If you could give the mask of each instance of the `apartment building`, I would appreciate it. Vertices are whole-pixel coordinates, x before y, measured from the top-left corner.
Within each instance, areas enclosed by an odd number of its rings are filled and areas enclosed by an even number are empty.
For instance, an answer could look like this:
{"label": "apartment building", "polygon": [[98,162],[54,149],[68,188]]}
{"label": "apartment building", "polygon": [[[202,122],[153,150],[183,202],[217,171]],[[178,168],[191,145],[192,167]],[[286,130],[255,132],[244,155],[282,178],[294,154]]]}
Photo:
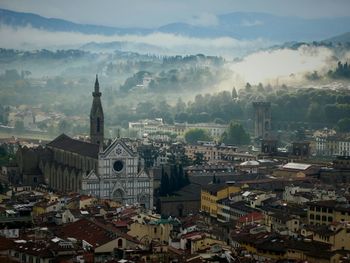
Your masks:
{"label": "apartment building", "polygon": [[324,225],[322,224],[328,225],[334,222],[346,222],[350,221],[350,208],[349,204],[345,203],[341,203],[334,200],[329,200],[325,201],[310,202],[308,205],[307,212],[308,223],[315,225]]}

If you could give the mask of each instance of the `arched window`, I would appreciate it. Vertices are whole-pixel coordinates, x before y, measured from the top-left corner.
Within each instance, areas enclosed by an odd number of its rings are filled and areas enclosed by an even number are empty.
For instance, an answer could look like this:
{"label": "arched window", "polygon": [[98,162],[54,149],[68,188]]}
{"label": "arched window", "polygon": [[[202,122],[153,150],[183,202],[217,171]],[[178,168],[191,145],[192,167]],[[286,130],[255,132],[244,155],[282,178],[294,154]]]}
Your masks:
{"label": "arched window", "polygon": [[118,245],[117,243],[118,248],[122,248],[123,244],[123,240],[122,239],[118,239]]}
{"label": "arched window", "polygon": [[97,120],[97,124],[96,128],[97,132],[100,132],[100,119],[98,116]]}

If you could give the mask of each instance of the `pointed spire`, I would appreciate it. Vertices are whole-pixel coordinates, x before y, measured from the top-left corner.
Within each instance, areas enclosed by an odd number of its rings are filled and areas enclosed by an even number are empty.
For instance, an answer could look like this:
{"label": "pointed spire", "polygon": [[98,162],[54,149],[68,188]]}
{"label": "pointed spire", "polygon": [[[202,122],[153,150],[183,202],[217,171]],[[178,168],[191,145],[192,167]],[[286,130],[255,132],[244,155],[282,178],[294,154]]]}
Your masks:
{"label": "pointed spire", "polygon": [[98,78],[98,74],[96,74],[95,86],[94,89],[95,93],[99,93],[99,85]]}

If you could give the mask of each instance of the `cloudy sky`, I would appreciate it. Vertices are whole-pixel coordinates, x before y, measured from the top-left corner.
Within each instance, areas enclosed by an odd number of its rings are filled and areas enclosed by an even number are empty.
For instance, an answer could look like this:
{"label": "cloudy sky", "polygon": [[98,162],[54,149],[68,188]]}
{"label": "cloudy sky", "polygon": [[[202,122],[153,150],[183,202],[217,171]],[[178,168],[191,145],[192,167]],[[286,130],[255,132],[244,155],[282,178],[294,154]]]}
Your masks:
{"label": "cloudy sky", "polygon": [[65,19],[80,23],[85,23],[105,25],[125,27],[135,26],[136,27],[153,27],[162,25],[173,22],[186,22],[194,24],[210,24],[215,23],[215,15],[239,11],[256,12],[262,12],[287,16],[298,16],[308,18],[349,16],[350,0],[0,0],[0,8],[8,9],[18,11],[36,13],[48,17],[52,17]]}

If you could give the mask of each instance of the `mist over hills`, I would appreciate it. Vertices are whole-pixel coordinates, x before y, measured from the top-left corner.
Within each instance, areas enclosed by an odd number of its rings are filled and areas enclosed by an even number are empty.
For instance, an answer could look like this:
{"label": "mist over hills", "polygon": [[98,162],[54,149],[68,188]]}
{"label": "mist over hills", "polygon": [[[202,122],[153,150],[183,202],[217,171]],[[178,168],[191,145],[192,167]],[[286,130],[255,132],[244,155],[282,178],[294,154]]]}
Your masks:
{"label": "mist over hills", "polygon": [[[181,83],[180,87],[191,92],[198,90],[211,92],[226,89],[231,89],[232,85],[243,87],[248,82],[253,84],[264,83],[299,83],[304,81],[305,74],[317,72],[321,77],[337,65],[338,61],[347,62],[350,56],[347,31],[350,31],[350,17],[336,18],[308,19],[293,17],[284,17],[261,13],[245,13],[239,12],[212,17],[207,23],[192,21],[185,23],[174,23],[151,29],[137,28],[119,28],[96,25],[83,25],[60,19],[47,18],[33,14],[16,12],[0,9],[0,35],[5,36],[0,39],[0,72],[5,74],[7,70],[31,71],[31,78],[53,77],[59,76],[76,81],[98,73],[105,78],[105,83],[117,89],[124,86],[127,81],[137,86],[141,85],[143,75],[154,79],[150,90],[166,89],[170,92],[178,89],[174,83]],[[198,79],[193,83],[202,83],[201,87],[194,88],[192,80],[195,73]],[[208,81],[208,75],[216,77],[215,82]],[[126,87],[126,92],[133,92],[133,87]],[[343,45],[336,44],[339,39],[343,41]],[[221,61],[217,64],[209,63],[209,61]],[[204,55],[210,59],[198,59]],[[170,64],[163,61],[173,61]],[[339,33],[338,37],[332,37]]]}
{"label": "mist over hills", "polygon": [[173,23],[161,26],[157,28],[126,28],[97,25],[80,24],[61,19],[43,17],[35,14],[18,12],[2,9],[0,9],[0,25],[5,25],[15,27],[23,27],[30,26],[34,28],[48,31],[73,32],[78,32],[84,34],[94,34],[110,36],[113,35],[145,35],[158,32],[192,37],[205,38],[212,38],[229,37],[240,40],[251,40],[260,38],[278,42],[293,41],[316,41],[329,38],[335,35],[342,34],[350,31],[350,17],[308,19],[297,17],[286,17],[273,15],[264,13],[248,12],[237,12],[215,16],[212,20],[207,23],[202,24],[198,23]]}
{"label": "mist over hills", "polygon": [[24,27],[29,25],[34,28],[52,31],[77,32],[88,34],[102,34],[106,35],[121,34],[150,33],[150,30],[139,28],[125,28],[127,29],[112,27],[96,25],[80,24],[65,20],[56,18],[47,18],[36,14],[19,12],[4,9],[0,9],[0,24],[5,25],[17,27]]}
{"label": "mist over hills", "polygon": [[335,36],[332,37],[325,40],[324,41],[324,42],[333,43],[350,43],[350,32],[349,32]]}
{"label": "mist over hills", "polygon": [[[110,125],[121,125],[127,128],[127,122],[145,118],[161,117],[171,121],[227,121],[231,118],[242,118],[249,119],[251,101],[269,99],[268,95],[278,99],[281,94],[292,92],[294,88],[324,88],[350,90],[347,63],[350,59],[350,45],[349,40],[350,18],[307,19],[294,17],[284,17],[260,13],[234,13],[212,17],[206,23],[195,21],[184,23],[174,23],[155,28],[121,28],[79,24],[64,20],[47,18],[32,14],[15,12],[1,9],[0,14],[0,78],[2,80],[0,88],[0,105],[39,105],[46,111],[50,110],[64,113],[68,116],[79,115],[84,117],[89,110],[94,77],[98,73],[105,100],[106,122]],[[229,94],[234,86],[242,100],[232,101]],[[70,124],[81,132],[86,128],[76,127],[74,121]],[[308,109],[303,109],[297,117],[304,116]],[[220,107],[215,113],[215,108],[220,104],[227,105]],[[81,102],[77,104],[77,97]]]}

